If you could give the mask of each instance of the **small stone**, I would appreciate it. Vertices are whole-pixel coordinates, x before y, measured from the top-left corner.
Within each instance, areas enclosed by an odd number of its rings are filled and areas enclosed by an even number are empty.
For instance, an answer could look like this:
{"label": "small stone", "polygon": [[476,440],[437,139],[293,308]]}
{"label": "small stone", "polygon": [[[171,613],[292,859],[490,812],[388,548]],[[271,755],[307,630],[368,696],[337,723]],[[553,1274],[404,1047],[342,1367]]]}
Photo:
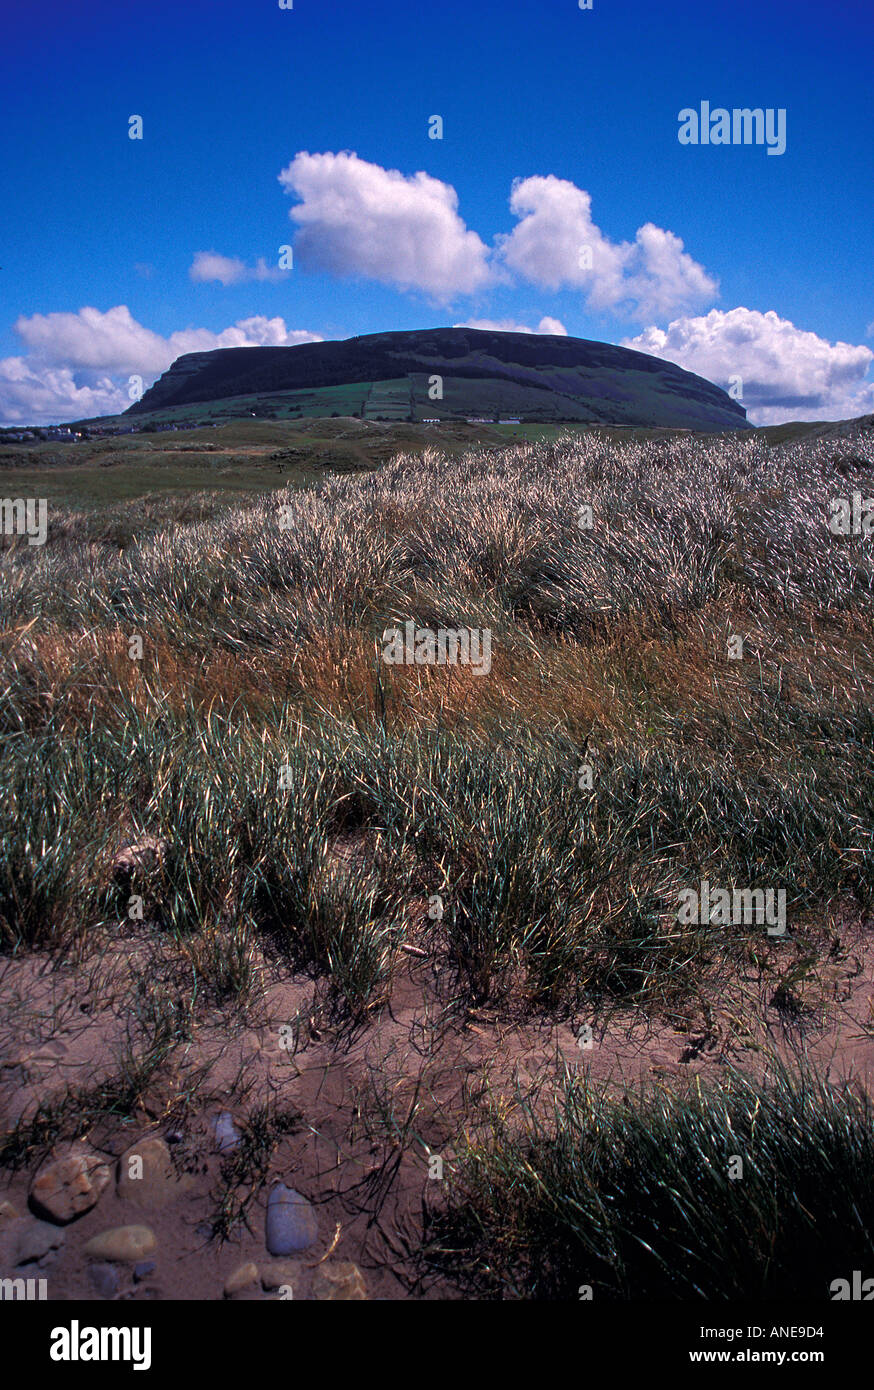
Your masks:
{"label": "small stone", "polygon": [[66,1224],[93,1208],[111,1179],[111,1169],[99,1155],[81,1146],[74,1146],[67,1154],[51,1161],[39,1172],[31,1187],[29,1198],[30,1205],[37,1215],[62,1225]]}
{"label": "small stone", "polygon": [[351,1301],[367,1300],[368,1296],[363,1277],[357,1266],[352,1262],[328,1261],[317,1269],[313,1277],[312,1291],[314,1299],[322,1301],[332,1300]]}
{"label": "small stone", "polygon": [[57,1250],[64,1244],[65,1234],[56,1225],[32,1218],[22,1218],[20,1228],[16,1233],[16,1265],[23,1265],[32,1261],[39,1261],[51,1251]]}
{"label": "small stone", "polygon": [[89,1256],[111,1261],[121,1261],[136,1262],[153,1253],[157,1247],[156,1237],[149,1227],[140,1225],[129,1225],[106,1230],[91,1238],[84,1247],[84,1253]]}
{"label": "small stone", "polygon": [[226,1280],[224,1286],[224,1296],[230,1298],[235,1294],[245,1289],[250,1288],[259,1283],[259,1274],[258,1267],[251,1261],[238,1267]]}
{"label": "small stone", "polygon": [[109,1263],[93,1264],[88,1268],[88,1277],[94,1289],[101,1298],[112,1299],[118,1291],[119,1285],[119,1275],[115,1266]]}
{"label": "small stone", "polygon": [[220,1113],[218,1117],[213,1120],[212,1124],[217,1147],[219,1153],[230,1152],[239,1145],[241,1136],[230,1113],[225,1111]]}
{"label": "small stone", "polygon": [[21,1219],[20,1214],[11,1202],[3,1200],[0,1204],[0,1231],[2,1231],[8,1224],[17,1220]]}
{"label": "small stone", "polygon": [[287,1261],[279,1260],[260,1265],[260,1276],[262,1288],[267,1291],[273,1291],[285,1287],[290,1287],[294,1290],[300,1287],[302,1281],[303,1265],[298,1261]]}
{"label": "small stone", "polygon": [[134,1281],[138,1284],[152,1275],[156,1268],[156,1261],[144,1261],[135,1265],[133,1273]]}
{"label": "small stone", "polygon": [[117,1185],[117,1194],[141,1210],[158,1210],[171,1202],[176,1194],[177,1184],[169,1149],[164,1139],[154,1137],[143,1140],[129,1148],[120,1158]]}
{"label": "small stone", "polygon": [[139,842],[127,844],[119,849],[113,862],[113,867],[116,877],[121,880],[128,879],[135,873],[151,873],[164,862],[169,843],[166,839],[146,835]]}
{"label": "small stone", "polygon": [[318,1236],[318,1225],[315,1210],[306,1197],[279,1182],[272,1190],[269,1197],[266,1218],[266,1242],[269,1252],[274,1255],[286,1255],[307,1249],[314,1244]]}

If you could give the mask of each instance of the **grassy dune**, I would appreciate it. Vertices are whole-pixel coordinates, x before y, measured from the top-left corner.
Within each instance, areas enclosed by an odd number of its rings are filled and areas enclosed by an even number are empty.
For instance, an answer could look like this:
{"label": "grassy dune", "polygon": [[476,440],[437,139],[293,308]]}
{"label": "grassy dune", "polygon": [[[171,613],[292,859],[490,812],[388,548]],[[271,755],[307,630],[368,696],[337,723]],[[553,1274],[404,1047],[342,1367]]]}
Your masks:
{"label": "grassy dune", "polygon": [[[323,980],[334,1016],[375,1029],[411,947],[436,959],[455,1005],[567,1016],[619,1005],[666,1017],[709,1004],[751,962],[799,1009],[816,980],[839,906],[869,907],[874,863],[874,576],[869,539],[830,533],[829,500],[864,490],[874,459],[871,441],[816,439],[770,448],[754,437],[617,443],[591,436],[445,456],[435,450],[399,456],[379,469],[261,495],[152,500],[139,516],[125,505],[84,512],[51,506],[45,547],[6,540],[0,559],[3,796],[0,820],[0,941],[5,954],[82,955],[139,897],[158,944],[214,1003],[252,1002],[263,954]],[[615,1297],[667,1294],[689,1297],[797,1291],[809,1269],[816,1221],[847,1231],[842,1265],[872,1253],[869,1113],[821,1080],[732,1081],[697,1099],[608,1106],[560,1075],[549,1080],[547,1107],[460,1117],[456,1173],[424,1245],[433,1264],[487,1295],[566,1297],[588,1279]],[[704,879],[729,888],[786,890],[788,932],[778,940],[758,924],[678,923],[678,891]],[[385,663],[382,630],[411,619],[420,627],[490,630],[492,670]],[[163,996],[152,1001],[151,1046],[172,1047],[175,1017]],[[710,1170],[728,1153],[747,1153],[755,1181],[731,1184]],[[120,876],[118,846],[152,846]],[[701,1163],[713,1181],[694,1189]],[[357,848],[338,866],[337,845]],[[18,1132],[5,1154],[23,1152]]]}

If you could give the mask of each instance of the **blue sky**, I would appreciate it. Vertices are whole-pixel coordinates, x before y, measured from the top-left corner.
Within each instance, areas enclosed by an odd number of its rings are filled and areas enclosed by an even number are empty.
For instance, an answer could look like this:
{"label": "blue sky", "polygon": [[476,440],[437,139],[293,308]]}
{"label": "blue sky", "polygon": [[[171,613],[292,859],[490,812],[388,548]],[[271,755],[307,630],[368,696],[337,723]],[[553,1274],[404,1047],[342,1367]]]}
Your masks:
{"label": "blue sky", "polygon": [[[0,421],[43,423],[124,409],[132,374],[150,384],[180,352],[236,344],[283,343],[451,323],[491,323],[625,343],[665,356],[737,392],[753,420],[840,418],[873,410],[874,288],[871,236],[874,14],[868,0],[829,5],[809,1],[595,0],[587,11],[574,0],[444,0],[434,6],[389,0],[295,0],[292,11],[266,0],[59,4],[52,1],[5,18],[0,263]],[[767,144],[680,144],[678,116],[702,104],[785,112],[785,152],[769,154]],[[293,247],[293,270],[278,269],[282,245]],[[132,115],[143,117],[143,140],[128,138]],[[428,138],[433,115],[443,117],[443,139]]]}

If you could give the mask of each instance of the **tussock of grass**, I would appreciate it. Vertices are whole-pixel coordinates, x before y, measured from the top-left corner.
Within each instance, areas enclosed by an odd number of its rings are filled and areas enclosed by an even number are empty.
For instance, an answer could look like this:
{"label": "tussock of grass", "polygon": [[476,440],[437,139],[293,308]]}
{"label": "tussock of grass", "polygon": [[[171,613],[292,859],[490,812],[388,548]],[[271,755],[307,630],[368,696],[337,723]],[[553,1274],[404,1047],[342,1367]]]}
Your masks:
{"label": "tussock of grass", "polygon": [[870,1266],[874,1252],[874,1196],[870,1180],[874,1149],[874,1117],[869,1099],[835,1089],[804,1070],[794,1077],[781,1069],[765,1088],[737,1076],[717,1088],[696,1091],[684,1098],[653,1092],[632,1107],[593,1091],[579,1075],[566,1074],[550,1109],[541,1096],[511,1109],[496,1108],[482,1134],[469,1138],[450,1174],[448,1206],[434,1210],[429,1250],[432,1262],[460,1277],[469,1290],[496,1297],[578,1299],[582,1285],[590,1285],[593,1299],[828,1299],[830,1282]]}

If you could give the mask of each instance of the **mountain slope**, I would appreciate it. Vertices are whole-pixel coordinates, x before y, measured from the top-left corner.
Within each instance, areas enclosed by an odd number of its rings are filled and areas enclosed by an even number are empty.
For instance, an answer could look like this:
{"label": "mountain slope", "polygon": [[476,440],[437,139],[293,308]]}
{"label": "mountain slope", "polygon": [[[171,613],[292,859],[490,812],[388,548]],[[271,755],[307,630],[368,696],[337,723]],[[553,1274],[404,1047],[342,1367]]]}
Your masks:
{"label": "mountain slope", "polygon": [[[305,344],[293,347],[230,348],[181,356],[126,414],[130,416],[231,398],[259,397],[260,403],[293,393],[304,393],[297,408],[306,415],[314,392],[358,384],[355,412],[377,413],[370,393],[397,418],[458,418],[467,415],[513,415],[525,419],[564,419],[584,422],[717,430],[747,428],[745,411],[719,387],[662,359],[612,345],[577,338],[455,328],[373,334],[342,341]],[[428,391],[434,376],[442,378],[443,399],[432,399]]]}

